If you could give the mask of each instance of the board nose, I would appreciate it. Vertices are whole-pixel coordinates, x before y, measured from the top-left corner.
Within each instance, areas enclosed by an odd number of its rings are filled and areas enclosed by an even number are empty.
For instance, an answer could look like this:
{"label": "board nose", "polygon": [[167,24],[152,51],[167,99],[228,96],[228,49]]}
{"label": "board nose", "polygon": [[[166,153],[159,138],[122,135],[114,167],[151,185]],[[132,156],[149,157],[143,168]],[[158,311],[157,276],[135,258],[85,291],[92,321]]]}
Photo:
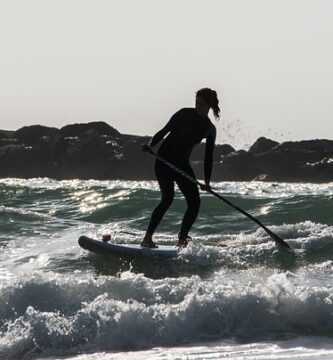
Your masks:
{"label": "board nose", "polygon": [[85,236],[80,236],[78,240],[79,245],[83,248],[86,249],[87,241],[88,238]]}

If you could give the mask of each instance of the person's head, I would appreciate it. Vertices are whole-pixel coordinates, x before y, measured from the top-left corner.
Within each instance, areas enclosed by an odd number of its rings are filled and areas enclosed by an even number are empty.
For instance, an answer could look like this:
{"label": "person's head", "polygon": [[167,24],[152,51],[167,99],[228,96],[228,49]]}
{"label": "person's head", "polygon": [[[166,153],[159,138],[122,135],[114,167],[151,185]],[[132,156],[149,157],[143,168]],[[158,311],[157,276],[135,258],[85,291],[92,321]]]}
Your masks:
{"label": "person's head", "polygon": [[217,120],[220,116],[219,100],[218,100],[216,91],[213,90],[209,88],[202,88],[196,92],[196,109],[204,113],[208,113],[210,107],[213,111],[215,117]]}

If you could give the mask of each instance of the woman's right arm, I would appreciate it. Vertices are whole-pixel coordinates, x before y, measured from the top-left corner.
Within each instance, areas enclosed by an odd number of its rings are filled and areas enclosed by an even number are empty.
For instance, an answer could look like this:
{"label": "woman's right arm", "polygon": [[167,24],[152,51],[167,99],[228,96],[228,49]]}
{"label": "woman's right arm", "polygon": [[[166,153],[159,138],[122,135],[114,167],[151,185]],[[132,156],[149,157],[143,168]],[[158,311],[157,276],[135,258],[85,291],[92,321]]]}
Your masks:
{"label": "woman's right arm", "polygon": [[176,119],[179,113],[179,110],[178,112],[174,114],[166,125],[152,137],[152,138],[149,145],[152,147],[153,147],[159,143],[165,136],[168,133],[174,129],[176,123]]}

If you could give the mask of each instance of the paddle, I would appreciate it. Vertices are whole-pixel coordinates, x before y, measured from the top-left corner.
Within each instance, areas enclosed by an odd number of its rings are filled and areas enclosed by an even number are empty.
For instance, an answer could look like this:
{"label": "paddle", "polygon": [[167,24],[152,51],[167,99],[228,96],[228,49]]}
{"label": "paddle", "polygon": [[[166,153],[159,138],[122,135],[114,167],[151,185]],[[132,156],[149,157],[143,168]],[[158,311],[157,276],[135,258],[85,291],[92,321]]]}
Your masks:
{"label": "paddle", "polygon": [[150,146],[146,145],[144,147],[144,151],[146,151],[181,175],[185,177],[192,182],[197,184],[202,189],[213,195],[244,215],[256,223],[265,230],[268,235],[272,238],[279,247],[287,249],[290,249],[290,246],[283,240],[269,229],[257,219],[224,197],[217,193],[213,190],[209,188],[206,188],[205,184],[204,184],[193,178],[185,172],[179,169],[171,163],[163,158],[155,152],[154,152]]}

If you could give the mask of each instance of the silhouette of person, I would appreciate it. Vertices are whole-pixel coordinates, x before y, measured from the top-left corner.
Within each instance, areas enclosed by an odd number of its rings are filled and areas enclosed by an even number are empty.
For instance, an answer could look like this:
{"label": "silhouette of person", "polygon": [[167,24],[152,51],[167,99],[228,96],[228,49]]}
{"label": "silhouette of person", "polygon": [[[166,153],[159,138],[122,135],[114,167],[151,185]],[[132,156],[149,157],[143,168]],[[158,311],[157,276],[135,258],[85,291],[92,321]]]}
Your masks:
{"label": "silhouette of person", "polygon": [[[143,151],[148,151],[149,147],[153,147],[163,140],[157,154],[195,179],[195,176],[190,164],[189,158],[194,147],[206,138],[204,165],[205,189],[210,189],[210,183],[213,161],[213,153],[215,145],[216,129],[208,117],[209,110],[212,109],[216,119],[219,118],[220,112],[219,103],[216,91],[208,88],[203,88],[196,92],[195,108],[184,108],[175,113],[164,127],[154,135],[149,145],[143,145]],[[164,163],[157,159],[155,163],[155,171],[157,179],[161,192],[161,201],[152,213],[148,227],[141,246],[153,248],[158,246],[153,241],[152,237],[156,229],[172,202],[174,197],[174,185],[176,183],[186,199],[187,207],[178,236],[178,247],[186,247],[190,238],[188,234],[193,224],[197,217],[200,205],[200,199],[198,185],[177,172]]]}

